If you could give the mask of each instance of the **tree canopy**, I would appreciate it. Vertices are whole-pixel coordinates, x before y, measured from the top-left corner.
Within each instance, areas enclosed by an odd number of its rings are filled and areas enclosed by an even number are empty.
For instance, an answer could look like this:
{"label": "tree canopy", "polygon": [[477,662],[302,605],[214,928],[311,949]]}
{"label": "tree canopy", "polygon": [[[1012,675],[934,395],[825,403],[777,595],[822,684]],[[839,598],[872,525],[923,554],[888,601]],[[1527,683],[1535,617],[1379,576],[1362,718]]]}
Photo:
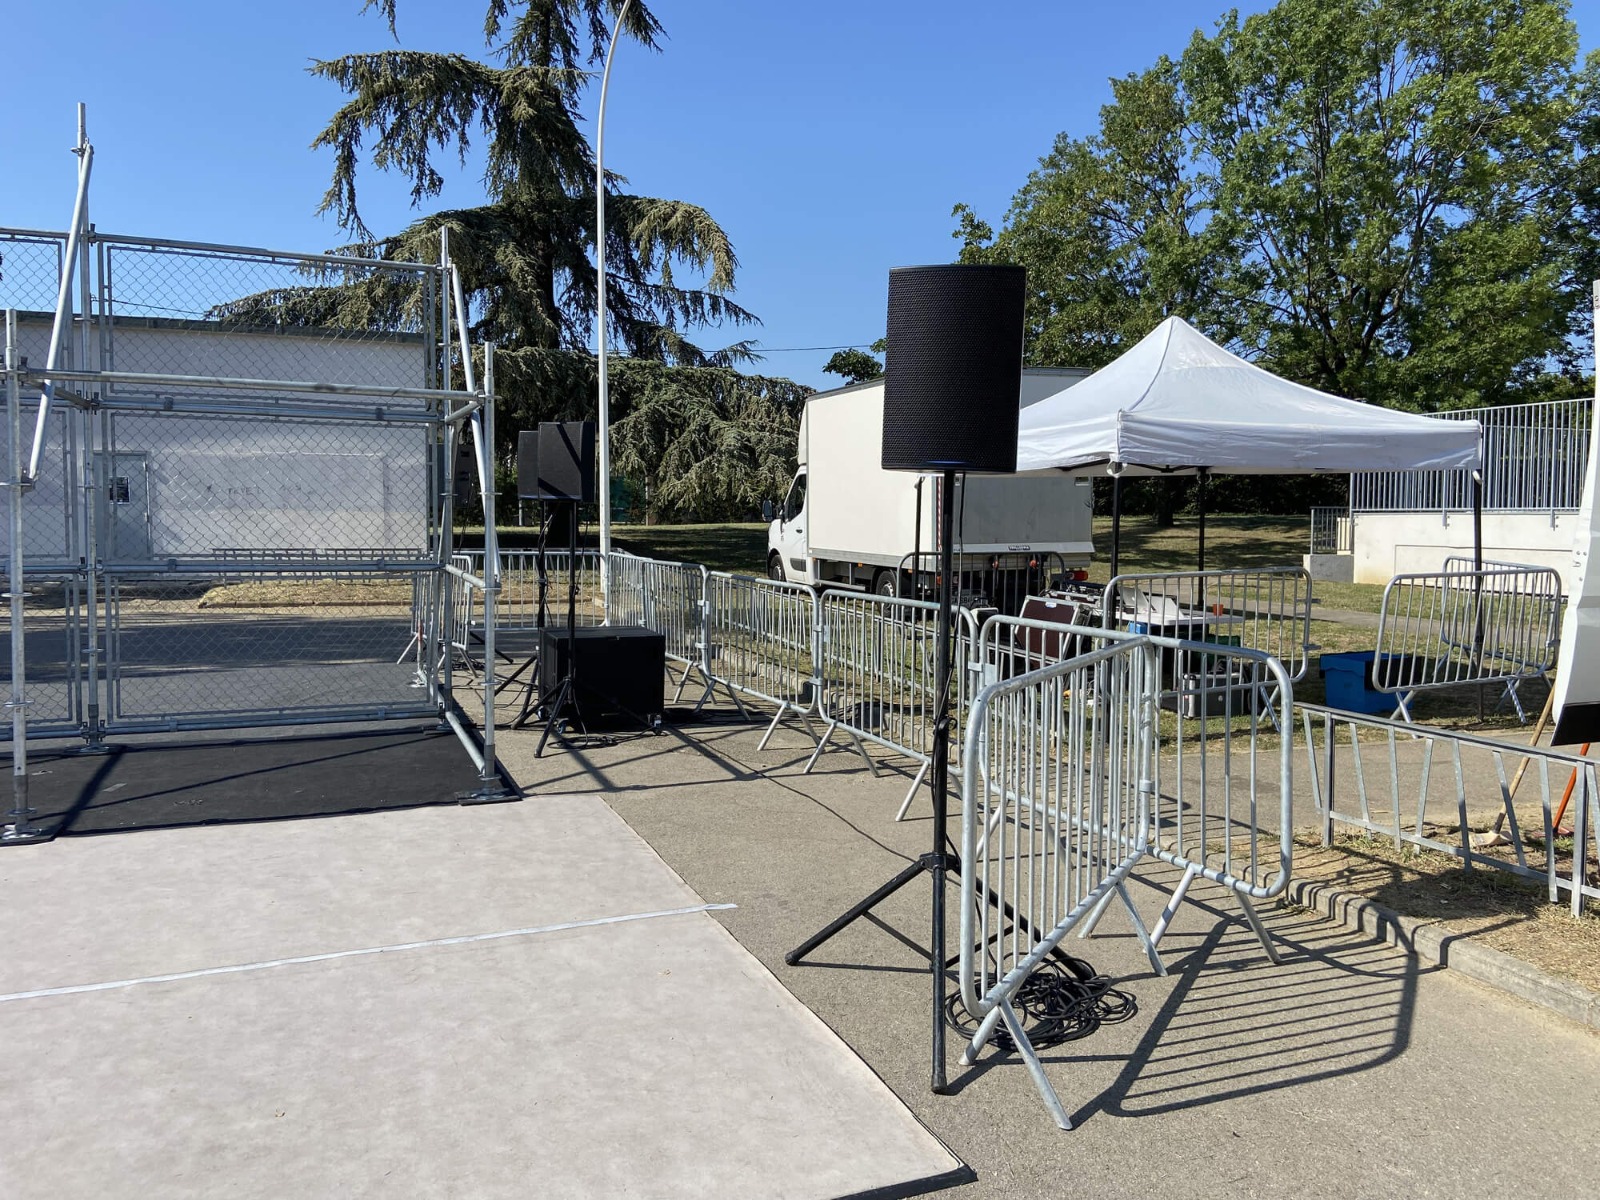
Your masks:
{"label": "tree canopy", "polygon": [[[381,257],[428,261],[436,256],[440,228],[450,229],[451,251],[469,291],[473,337],[519,346],[580,349],[590,342],[596,305],[594,157],[579,122],[578,101],[607,48],[616,0],[488,0],[482,33],[493,64],[458,55],[394,49],[317,61],[310,71],[337,84],[349,97],[312,144],[334,152],[334,170],[321,207]],[[725,365],[752,358],[747,341],[707,351],[687,336],[695,329],[752,323],[755,317],[730,299],[737,263],[730,238],[703,208],[687,202],[638,196],[623,191],[624,177],[607,173],[607,301],[614,340],[623,354],[691,365]],[[361,218],[357,193],[358,168],[365,153],[379,170],[399,172],[408,180],[414,205],[439,195],[445,183],[441,158],[463,163],[478,138],[484,144],[486,205],[431,213],[398,233],[376,237]],[[663,27],[643,2],[630,5],[621,32],[647,48],[658,49]],[[364,10],[378,9],[398,41],[398,0],[367,0]],[[694,285],[675,278],[683,270],[700,277]]]}
{"label": "tree canopy", "polygon": [[999,232],[966,205],[955,209],[964,260],[1021,262],[1030,268],[1028,357],[1034,363],[1099,366],[1173,312],[1283,375],[1339,394],[1423,410],[1511,401],[1576,388],[1588,339],[1588,282],[1600,269],[1600,54],[1579,62],[1577,35],[1564,0],[1281,0],[1274,9],[1242,19],[1230,11],[1210,36],[1197,32],[1181,58],[1114,81],[1096,133],[1079,139],[1063,134],[1018,192]]}
{"label": "tree canopy", "polygon": [[847,348],[833,353],[823,367],[824,373],[839,375],[849,384],[861,383],[882,376],[884,369],[882,363],[870,353],[857,348]]}

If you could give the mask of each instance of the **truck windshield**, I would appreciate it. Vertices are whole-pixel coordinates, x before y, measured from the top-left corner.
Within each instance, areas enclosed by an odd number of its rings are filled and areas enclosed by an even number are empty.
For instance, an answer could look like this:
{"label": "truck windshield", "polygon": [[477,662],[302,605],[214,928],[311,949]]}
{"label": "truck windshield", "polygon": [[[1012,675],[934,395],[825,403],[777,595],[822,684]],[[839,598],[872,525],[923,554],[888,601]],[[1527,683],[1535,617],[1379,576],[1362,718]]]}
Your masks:
{"label": "truck windshield", "polygon": [[786,521],[791,520],[798,516],[804,508],[807,476],[801,473],[795,479],[784,503],[782,513],[782,519]]}

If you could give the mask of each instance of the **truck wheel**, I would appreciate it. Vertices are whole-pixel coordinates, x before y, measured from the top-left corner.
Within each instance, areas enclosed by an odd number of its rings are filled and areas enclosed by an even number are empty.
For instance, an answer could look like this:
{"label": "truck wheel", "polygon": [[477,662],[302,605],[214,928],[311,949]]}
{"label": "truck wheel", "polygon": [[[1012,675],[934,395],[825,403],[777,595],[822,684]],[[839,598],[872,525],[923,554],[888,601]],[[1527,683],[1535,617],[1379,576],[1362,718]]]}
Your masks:
{"label": "truck wheel", "polygon": [[776,552],[769,554],[768,567],[768,578],[774,581],[785,582],[785,576],[781,556]]}
{"label": "truck wheel", "polygon": [[890,598],[900,598],[897,572],[891,569],[886,569],[878,572],[874,582],[874,592],[879,595]]}

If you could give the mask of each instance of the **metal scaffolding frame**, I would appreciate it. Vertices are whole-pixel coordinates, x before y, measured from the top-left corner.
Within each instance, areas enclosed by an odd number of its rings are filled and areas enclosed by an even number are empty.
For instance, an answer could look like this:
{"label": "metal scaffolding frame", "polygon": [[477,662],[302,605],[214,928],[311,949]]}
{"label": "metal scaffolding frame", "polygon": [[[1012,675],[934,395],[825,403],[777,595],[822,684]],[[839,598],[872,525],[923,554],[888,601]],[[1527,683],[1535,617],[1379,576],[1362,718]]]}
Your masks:
{"label": "metal scaffolding frame", "polygon": [[[92,753],[115,734],[432,717],[454,730],[478,767],[480,787],[463,800],[505,799],[495,759],[493,720],[495,605],[500,591],[493,490],[494,346],[471,347],[463,291],[443,234],[436,264],[98,233],[89,222],[88,186],[93,154],[79,110],[78,190],[69,231],[0,230],[0,309],[5,309],[6,521],[13,799],[1,839],[40,838],[28,800],[27,740],[74,735]],[[487,646],[480,747],[452,694],[447,625],[457,591],[480,593]],[[450,565],[457,438],[472,437],[489,534],[481,576]]]}

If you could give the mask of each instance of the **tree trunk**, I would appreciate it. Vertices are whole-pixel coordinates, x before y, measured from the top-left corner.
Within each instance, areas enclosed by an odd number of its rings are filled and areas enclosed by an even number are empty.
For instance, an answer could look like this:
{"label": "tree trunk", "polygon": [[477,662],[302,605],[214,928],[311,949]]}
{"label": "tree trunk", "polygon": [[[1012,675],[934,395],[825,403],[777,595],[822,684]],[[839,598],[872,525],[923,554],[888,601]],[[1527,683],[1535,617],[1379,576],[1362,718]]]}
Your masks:
{"label": "tree trunk", "polygon": [[1188,480],[1173,478],[1162,478],[1157,481],[1156,526],[1163,529],[1171,528],[1175,525],[1177,512],[1186,499],[1189,484]]}

